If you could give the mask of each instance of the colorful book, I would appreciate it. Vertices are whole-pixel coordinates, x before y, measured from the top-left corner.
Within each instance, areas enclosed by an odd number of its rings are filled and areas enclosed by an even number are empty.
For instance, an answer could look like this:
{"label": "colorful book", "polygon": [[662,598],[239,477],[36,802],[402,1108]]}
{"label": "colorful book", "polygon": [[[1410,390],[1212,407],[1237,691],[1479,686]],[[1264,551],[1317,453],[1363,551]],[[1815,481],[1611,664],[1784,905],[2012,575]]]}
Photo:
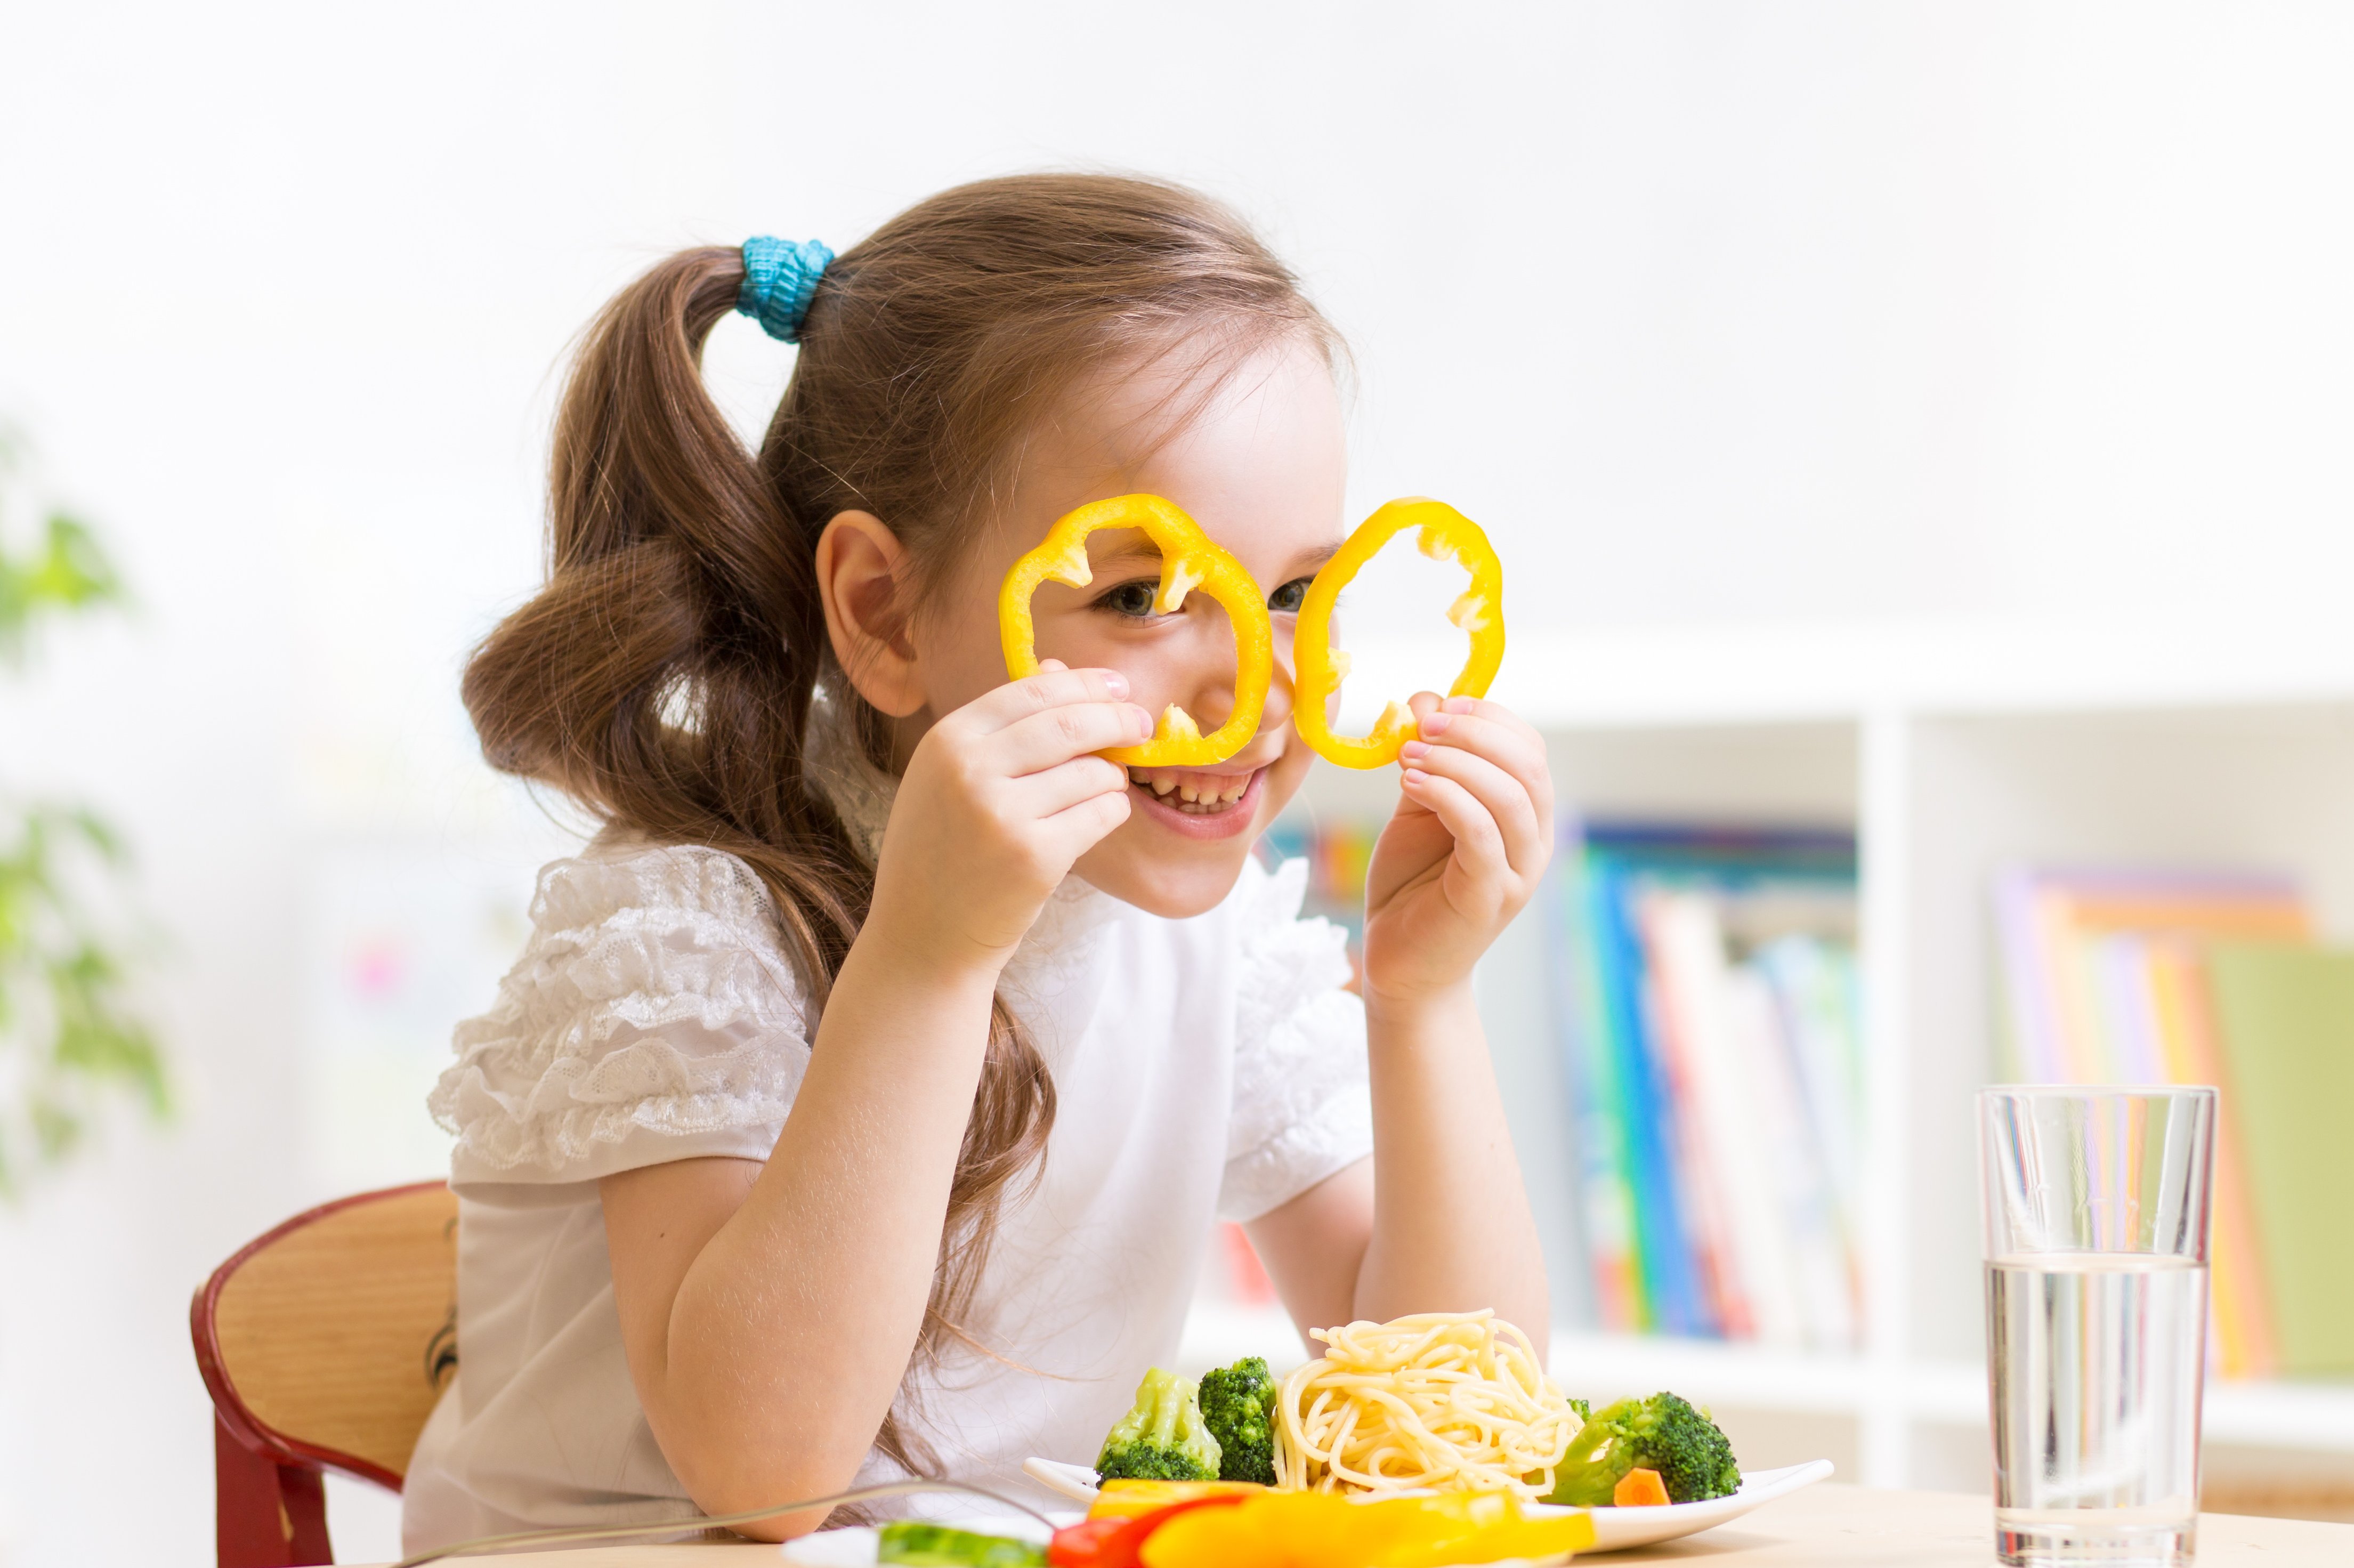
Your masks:
{"label": "colorful book", "polygon": [[1662,1036],[1694,1143],[1707,1151],[1687,1174],[1696,1200],[1712,1218],[1708,1246],[1723,1266],[1717,1289],[1726,1334],[1787,1347],[1802,1347],[1809,1339],[1803,1276],[1807,1245],[1816,1241],[1820,1168],[1806,1139],[1770,994],[1763,975],[1733,963],[1717,900],[1705,891],[1661,889],[1644,895],[1639,910],[1647,957],[1659,988]]}
{"label": "colorful book", "polygon": [[2263,1242],[2250,1193],[2239,1097],[2217,1049],[2207,989],[2206,955],[2215,943],[2240,940],[2306,941],[2312,929],[2301,891],[2286,878],[2253,874],[2104,868],[2015,867],[1998,875],[1994,896],[2004,989],[2003,1074],[2012,1081],[2088,1084],[2157,1083],[2215,1085],[2221,1088],[2211,1238],[2212,1364],[2223,1376],[2267,1376],[2280,1365]]}
{"label": "colorful book", "polygon": [[2148,980],[2164,1060],[2151,1082],[2217,1086],[2221,1091],[2211,1232],[2211,1285],[2214,1368],[2221,1375],[2237,1377],[2269,1376],[2280,1368],[2259,1232],[2245,1170],[2243,1110],[2236,1089],[2223,1064],[2216,1037],[2204,945],[2179,938],[2153,941],[2148,948]]}
{"label": "colorful book", "polygon": [[2354,1375],[2354,1139],[2348,1137],[2347,1115],[2354,1104],[2354,951],[2286,943],[2216,945],[2207,957],[2220,1048],[2239,1107],[2247,1176],[2262,1238],[2281,1372],[2299,1375]]}
{"label": "colorful book", "polygon": [[1546,967],[1553,980],[1553,1001],[1564,1036],[1587,1047],[1570,1051],[1573,1139],[1578,1171],[1577,1213],[1589,1259],[1597,1315],[1603,1326],[1624,1331],[1642,1331],[1653,1327],[1642,1268],[1630,1138],[1617,1109],[1623,1101],[1612,1039],[1611,1004],[1606,995],[1606,965],[1585,876],[1561,875],[1562,859],[1555,860],[1554,895],[1544,901],[1549,940],[1560,959]]}
{"label": "colorful book", "polygon": [[1795,1134],[1816,1158],[1809,1171],[1786,1143],[1781,1158],[1793,1187],[1805,1311],[1813,1342],[1833,1349],[1861,1344],[1861,1277],[1858,1255],[1861,1151],[1861,1017],[1852,941],[1795,934],[1775,938],[1753,954],[1791,1056],[1799,1124]]}
{"label": "colorful book", "polygon": [[1600,823],[1564,833],[1553,930],[1566,960],[1554,966],[1578,1148],[1581,1213],[1603,1328],[1748,1339],[1796,1347],[1850,1348],[1857,1334],[1852,1201],[1858,1144],[1853,969],[1855,853],[1850,835],[1691,825]]}
{"label": "colorful book", "polygon": [[1640,941],[1629,906],[1627,869],[1606,855],[1594,858],[1587,901],[1602,1030],[1594,1048],[1607,1058],[1616,1101],[1595,1108],[1616,1120],[1626,1163],[1624,1181],[1633,1195],[1635,1267],[1644,1286],[1645,1300],[1639,1319],[1625,1326],[1686,1335],[1713,1335],[1721,1323],[1704,1241],[1707,1217],[1696,1209],[1687,1179],[1691,1151],[1681,1146],[1682,1129],[1672,1116],[1673,1088],[1656,1028],[1658,1003],[1646,978]]}
{"label": "colorful book", "polygon": [[2232,939],[2302,941],[2312,935],[2300,889],[2287,879],[2257,874],[2095,868],[2015,867],[1998,874],[1995,889],[1998,932],[2006,984],[2006,1068],[2015,1082],[2085,1083],[2128,1082],[2127,1065],[2142,1063],[2140,1048],[2116,1033],[2116,999],[2104,997],[2104,961],[2095,949],[2105,937],[2165,937],[2201,943]]}

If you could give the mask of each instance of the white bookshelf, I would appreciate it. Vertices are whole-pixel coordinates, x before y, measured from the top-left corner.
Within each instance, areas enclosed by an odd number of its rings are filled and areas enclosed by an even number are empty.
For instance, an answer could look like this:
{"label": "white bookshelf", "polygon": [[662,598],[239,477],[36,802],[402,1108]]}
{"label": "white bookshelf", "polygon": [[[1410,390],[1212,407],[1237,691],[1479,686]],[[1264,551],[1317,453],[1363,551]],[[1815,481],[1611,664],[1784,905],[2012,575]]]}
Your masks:
{"label": "white bookshelf", "polygon": [[[2261,866],[2297,875],[2330,939],[2354,939],[2354,634],[2309,622],[2200,628],[2081,619],[1898,627],[1819,625],[1516,637],[1495,693],[1543,730],[1564,805],[1587,812],[1853,825],[1861,849],[1868,1105],[1865,1343],[1854,1356],[1807,1356],[1743,1345],[1591,1334],[1572,1224],[1567,1113],[1534,910],[1492,953],[1479,978],[1485,1012],[1555,1282],[1554,1368],[1568,1387],[1602,1395],[1666,1387],[1732,1408],[1851,1420],[1861,1480],[1880,1485],[1986,1486],[1985,1394],[1971,1096],[1992,1074],[1995,1046],[1987,885],[1993,867],[2014,859]],[[2354,1456],[2354,1385],[2216,1383],[2208,1391],[2209,1441]],[[1186,1357],[1204,1365],[1251,1352],[1279,1360],[1298,1344],[1280,1313],[1210,1309],[1195,1315]],[[1359,650],[1355,669],[1383,690],[1427,685],[1447,668],[1448,647],[1436,640]],[[1300,809],[1362,816],[1384,810],[1389,779],[1318,767]]]}

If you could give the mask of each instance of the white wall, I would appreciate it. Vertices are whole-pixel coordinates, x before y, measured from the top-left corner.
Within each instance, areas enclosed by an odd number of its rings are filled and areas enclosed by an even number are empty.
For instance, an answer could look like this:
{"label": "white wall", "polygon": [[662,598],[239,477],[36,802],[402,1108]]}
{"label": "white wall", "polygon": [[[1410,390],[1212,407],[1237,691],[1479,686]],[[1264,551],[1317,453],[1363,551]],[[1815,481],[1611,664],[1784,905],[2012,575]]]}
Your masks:
{"label": "white wall", "polygon": [[[1983,628],[2134,610],[2232,623],[2335,615],[2354,556],[2345,431],[2354,412],[2354,14],[2332,5],[1320,5],[789,6],[733,3],[196,6],[10,1],[0,17],[0,413],[38,438],[50,479],[106,524],[140,593],[136,618],[59,643],[37,690],[0,696],[0,780],[66,785],[101,800],[134,832],[170,947],[159,983],[184,1107],[166,1132],[118,1128],[101,1158],[0,1221],[0,1557],[40,1564],[202,1559],[210,1548],[206,1412],[183,1332],[185,1293],[239,1241],[307,1201],[431,1158],[410,1091],[416,1047],[474,993],[553,830],[478,767],[452,690],[461,651],[534,577],[537,466],[556,364],[567,337],[630,272],[671,247],[765,231],[846,241],[921,194],[972,175],[1079,163],[1195,179],[1250,211],[1303,270],[1360,355],[1358,498],[1442,494],[1490,525],[1512,565],[1516,625],[1947,619]],[[381,919],[458,929],[371,1024],[322,994]],[[715,372],[745,408],[782,379],[786,352],[732,322],[714,347]]]}

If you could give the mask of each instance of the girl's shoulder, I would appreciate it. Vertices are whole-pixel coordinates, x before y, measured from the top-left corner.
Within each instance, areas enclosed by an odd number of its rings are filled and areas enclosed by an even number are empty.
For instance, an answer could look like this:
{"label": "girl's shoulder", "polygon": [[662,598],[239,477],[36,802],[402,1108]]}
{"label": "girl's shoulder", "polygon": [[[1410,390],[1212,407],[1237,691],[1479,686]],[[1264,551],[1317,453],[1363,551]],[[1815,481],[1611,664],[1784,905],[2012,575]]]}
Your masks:
{"label": "girl's shoulder", "polygon": [[610,827],[596,835],[578,854],[546,863],[539,873],[529,916],[536,933],[578,931],[635,917],[698,916],[739,927],[746,940],[772,948],[778,941],[769,895],[757,874],[738,856],[713,846],[662,842]]}
{"label": "girl's shoulder", "polygon": [[456,1026],[454,1062],[428,1101],[439,1123],[458,1137],[452,1173],[463,1192],[509,1201],[521,1187],[562,1188],[633,1166],[714,1153],[762,1158],[780,1128],[808,1057],[809,1011],[758,876],[737,856],[708,846],[665,844],[609,832],[541,871],[531,913],[533,928],[490,1010]]}

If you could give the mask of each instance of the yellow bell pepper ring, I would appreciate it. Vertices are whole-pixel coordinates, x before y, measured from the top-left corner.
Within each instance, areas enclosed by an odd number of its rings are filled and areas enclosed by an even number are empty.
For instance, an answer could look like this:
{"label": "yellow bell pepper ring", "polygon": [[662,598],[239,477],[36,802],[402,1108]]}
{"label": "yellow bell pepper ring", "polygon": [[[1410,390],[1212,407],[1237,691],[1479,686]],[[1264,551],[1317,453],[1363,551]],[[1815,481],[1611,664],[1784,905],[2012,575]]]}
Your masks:
{"label": "yellow bell pepper ring", "polygon": [[1162,570],[1154,609],[1163,615],[1176,610],[1192,591],[1202,591],[1225,608],[1234,630],[1237,663],[1233,712],[1225,723],[1205,736],[1185,709],[1172,703],[1162,711],[1153,739],[1141,745],[1108,749],[1098,754],[1119,764],[1141,768],[1204,766],[1229,758],[1249,742],[1258,728],[1273,672],[1273,633],[1262,590],[1238,561],[1210,539],[1184,512],[1160,496],[1138,493],[1090,503],[1058,519],[1039,546],[1015,563],[1002,585],[999,609],[1002,641],[1009,678],[1019,681],[1039,672],[1032,600],[1039,584],[1050,579],[1082,588],[1093,580],[1086,544],[1088,535],[1104,528],[1137,528],[1149,536],[1162,553]]}
{"label": "yellow bell pepper ring", "polygon": [[1470,573],[1470,584],[1448,609],[1447,619],[1469,635],[1469,654],[1447,695],[1484,697],[1500,667],[1505,648],[1500,563],[1482,529],[1452,507],[1429,498],[1413,496],[1386,503],[1355,531],[1312,580],[1299,611],[1294,638],[1295,676],[1294,725],[1304,740],[1322,757],[1343,767],[1368,770],[1393,763],[1416,727],[1412,713],[1404,703],[1390,702],[1370,733],[1362,736],[1335,736],[1328,724],[1329,700],[1349,671],[1349,654],[1331,645],[1331,620],[1339,593],[1394,535],[1409,528],[1419,528],[1419,549],[1437,560],[1455,559]]}
{"label": "yellow bell pepper ring", "polygon": [[1435,1497],[1351,1498],[1322,1492],[1271,1492],[1228,1507],[1198,1509],[1172,1516],[1144,1540],[1138,1553],[1144,1568],[1424,1568],[1505,1562],[1557,1563],[1595,1544],[1596,1533],[1586,1512],[1553,1511],[1531,1517],[1510,1494],[1442,1494]]}

